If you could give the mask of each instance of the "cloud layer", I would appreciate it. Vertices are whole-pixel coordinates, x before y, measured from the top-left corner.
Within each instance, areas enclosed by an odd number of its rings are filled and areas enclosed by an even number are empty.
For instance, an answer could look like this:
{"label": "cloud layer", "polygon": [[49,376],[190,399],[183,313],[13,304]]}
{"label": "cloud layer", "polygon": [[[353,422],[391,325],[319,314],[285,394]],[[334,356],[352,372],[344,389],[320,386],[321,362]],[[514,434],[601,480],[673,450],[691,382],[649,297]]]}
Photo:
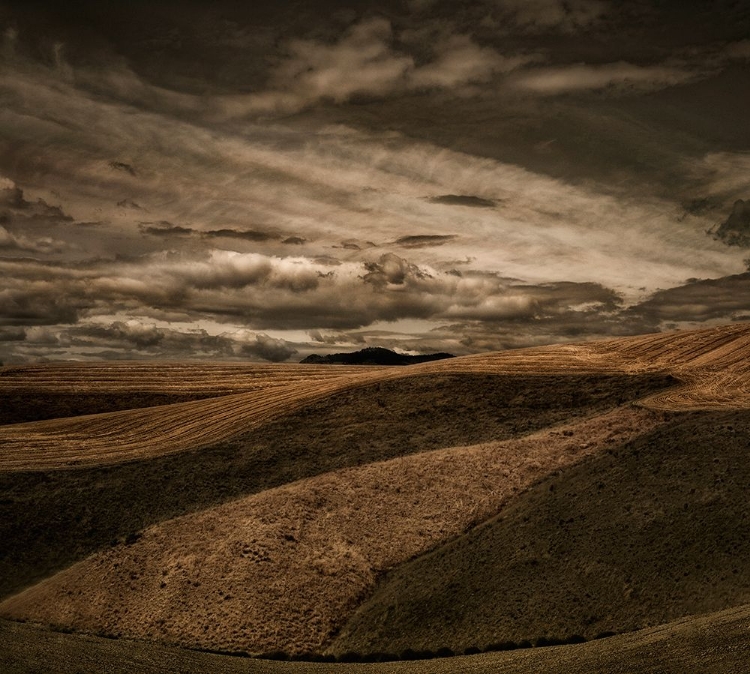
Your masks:
{"label": "cloud layer", "polygon": [[159,21],[138,8],[110,10],[120,26],[74,21],[50,9],[9,13],[0,60],[0,276],[0,359],[190,356],[281,361],[318,350],[370,345],[464,353],[747,318],[746,249],[750,244],[750,140],[742,116],[750,86],[743,14],[723,2],[721,14],[682,9],[679,25],[666,32],[661,21],[676,20],[671,8],[588,0],[475,0],[459,4],[439,0],[417,0],[388,8],[375,3],[345,10],[222,5],[219,13],[186,4],[181,22],[166,8]]}

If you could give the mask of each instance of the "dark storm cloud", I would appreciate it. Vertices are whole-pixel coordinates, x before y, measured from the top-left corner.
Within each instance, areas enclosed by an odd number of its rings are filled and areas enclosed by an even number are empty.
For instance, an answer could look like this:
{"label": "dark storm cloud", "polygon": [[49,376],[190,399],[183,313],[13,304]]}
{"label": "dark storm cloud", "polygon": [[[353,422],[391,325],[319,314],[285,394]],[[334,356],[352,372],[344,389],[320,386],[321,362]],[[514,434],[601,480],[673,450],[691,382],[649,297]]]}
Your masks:
{"label": "dark storm cloud", "polygon": [[[257,230],[246,230],[226,228],[204,231],[180,225],[176,225],[168,221],[160,221],[156,222],[139,222],[139,228],[142,233],[153,236],[168,238],[174,236],[194,236],[206,239],[235,239],[253,242],[265,242],[279,239],[278,234]],[[304,239],[300,239],[300,243],[304,243]]]}
{"label": "dark storm cloud", "polygon": [[262,231],[254,230],[243,230],[223,228],[225,229],[211,230],[200,233],[206,238],[231,238],[249,241],[259,242],[263,242],[280,238],[277,235]]}
{"label": "dark storm cloud", "polygon": [[625,317],[633,316],[657,329],[666,324],[675,324],[689,322],[699,323],[711,320],[732,320],[742,316],[750,319],[750,272],[711,280],[695,280],[681,286],[657,292],[647,300],[628,310]]}
{"label": "dark storm cloud", "polygon": [[23,221],[40,221],[54,223],[68,223],[75,219],[63,211],[61,207],[48,204],[44,199],[40,198],[32,202],[27,200],[22,189],[16,186],[0,188],[0,210],[6,218],[14,216]]}
{"label": "dark storm cloud", "polygon": [[597,284],[564,283],[535,285],[513,282],[494,274],[466,272],[460,276],[424,267],[389,252],[369,262],[347,262],[332,266],[306,258],[280,258],[215,250],[208,256],[161,254],[127,260],[92,262],[86,265],[65,266],[24,261],[0,262],[0,273],[12,272],[12,281],[0,297],[0,320],[6,325],[37,325],[75,322],[102,312],[126,311],[132,315],[193,318],[210,317],[220,322],[244,324],[254,329],[357,329],[377,322],[409,318],[523,322],[553,319],[567,313],[610,312],[618,308],[618,294]]}
{"label": "dark storm cloud", "polygon": [[0,328],[0,342],[11,342],[24,341],[26,338],[26,330],[22,327],[7,327],[3,328]]}
{"label": "dark storm cloud", "polygon": [[256,335],[255,340],[256,341],[241,345],[241,353],[256,356],[272,362],[282,362],[287,360],[298,351],[285,340],[273,338],[261,333]]}
{"label": "dark storm cloud", "polygon": [[494,208],[496,204],[495,200],[469,195],[462,195],[448,194],[429,198],[428,201],[441,204],[463,206],[479,208]]}
{"label": "dark storm cloud", "polygon": [[117,206],[120,208],[125,209],[139,210],[140,211],[145,210],[141,205],[130,199],[124,199],[117,202]]}
{"label": "dark storm cloud", "polygon": [[[282,339],[276,339],[264,334],[245,331],[226,332],[213,336],[203,329],[193,329],[182,331],[136,320],[92,323],[68,326],[42,326],[23,329],[0,328],[0,342],[7,342],[4,355],[14,362],[23,361],[25,356],[34,357],[54,349],[60,358],[73,353],[100,358],[105,350],[110,358],[158,357],[163,358],[182,358],[186,356],[197,356],[215,358],[244,359],[248,358],[279,362],[286,360],[297,352],[292,344]],[[15,351],[12,342],[20,342]]]}
{"label": "dark storm cloud", "polygon": [[[404,348],[469,352],[655,329],[670,322],[741,318],[746,285],[726,275],[738,272],[749,225],[744,206],[719,226],[716,235],[734,248],[709,240],[703,232],[747,192],[747,32],[736,3],[620,3],[595,0],[418,0],[408,3],[358,3],[343,14],[344,3],[224,3],[150,4],[84,3],[79,11],[20,2],[3,47],[0,177],[0,324],[28,332],[38,354],[106,353],[283,359],[302,347],[277,340],[276,330],[314,331],[326,345],[366,342],[385,346],[402,336],[375,330],[388,320],[443,326],[401,341]],[[165,321],[220,323],[243,334],[214,335],[164,328]],[[629,311],[624,302],[691,277],[719,278],[661,291]],[[70,214],[97,226],[75,232]],[[44,265],[20,257],[52,258],[57,262]],[[323,256],[341,243],[341,259]],[[212,247],[265,252],[244,254]]]}
{"label": "dark storm cloud", "polygon": [[693,198],[683,203],[682,206],[684,208],[685,214],[699,216],[704,215],[716,209],[720,204],[718,199],[710,197],[702,197],[698,198]]}
{"label": "dark storm cloud", "polygon": [[194,234],[195,230],[191,228],[173,224],[167,221],[160,221],[156,222],[143,222],[139,223],[139,228],[142,233],[153,236],[165,237],[180,236],[189,236]]}
{"label": "dark storm cloud", "polygon": [[714,237],[722,241],[730,246],[750,247],[750,200],[736,200],[733,206],[732,211],[727,219],[712,233]]}
{"label": "dark storm cloud", "polygon": [[133,177],[137,177],[137,173],[133,166],[127,163],[119,161],[111,161],[109,164],[110,167],[116,170],[125,172],[126,173]]}
{"label": "dark storm cloud", "polygon": [[0,294],[0,326],[19,326],[50,325],[75,323],[78,319],[80,312],[89,304],[80,298],[72,298],[62,295],[63,287],[52,283],[41,282],[30,287],[25,284],[14,284],[15,287],[5,287]]}
{"label": "dark storm cloud", "polygon": [[456,239],[457,235],[411,235],[407,236],[401,237],[394,242],[398,245],[407,248],[415,248],[439,246],[447,243]]}

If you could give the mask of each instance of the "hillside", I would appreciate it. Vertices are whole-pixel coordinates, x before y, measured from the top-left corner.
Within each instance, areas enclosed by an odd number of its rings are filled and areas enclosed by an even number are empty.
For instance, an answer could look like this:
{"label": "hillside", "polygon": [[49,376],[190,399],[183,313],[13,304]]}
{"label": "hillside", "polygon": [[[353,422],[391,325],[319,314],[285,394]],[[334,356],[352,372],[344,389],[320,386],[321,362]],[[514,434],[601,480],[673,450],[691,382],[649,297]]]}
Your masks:
{"label": "hillside", "polygon": [[655,428],[663,421],[653,412],[628,408],[505,442],[431,451],[325,474],[273,489],[147,529],[137,538],[99,553],[0,604],[0,615],[69,626],[79,630],[161,640],[187,646],[261,653],[281,649],[289,653],[320,652],[365,595],[372,592],[377,575],[452,538],[495,514],[509,500],[545,475]]}
{"label": "hillside", "polygon": [[[0,398],[40,400],[38,413],[53,418],[23,423],[23,405],[6,409],[0,442],[0,614],[64,628],[210,649],[333,653],[479,647],[496,642],[625,631],[750,602],[746,451],[750,428],[750,326],[737,324],[705,330],[642,336],[447,359],[402,368],[312,365],[267,366],[128,364],[98,367],[57,365],[0,369]],[[582,656],[589,644],[556,650]],[[64,416],[99,411],[108,405],[124,406],[120,411]]]}
{"label": "hillside", "polygon": [[686,615],[707,612],[750,601],[750,504],[746,496],[750,480],[747,445],[750,434],[750,412],[700,413],[677,417],[640,437],[557,473],[517,498],[500,516],[386,576],[334,643],[332,652],[399,652],[406,648],[435,650],[445,645],[456,650],[495,642],[580,635],[590,638],[604,631],[620,632],[655,625]]}
{"label": "hillside", "polygon": [[441,360],[455,357],[451,354],[443,353],[416,355],[401,354],[388,349],[377,347],[369,347],[355,352],[339,353],[324,355],[312,354],[303,359],[300,363],[309,364],[328,365],[332,364],[347,365],[368,365],[401,366]]}
{"label": "hillside", "polygon": [[209,672],[220,674],[339,674],[343,671],[366,674],[546,674],[681,674],[688,672],[707,674],[743,673],[750,658],[750,647],[747,636],[750,625],[750,606],[746,605],[716,613],[692,617],[657,627],[577,645],[520,650],[404,663],[330,664],[276,662],[224,656],[163,646],[153,643],[51,632],[29,625],[0,621],[0,640],[5,646],[0,651],[0,669],[8,674],[47,674],[49,662],[54,662],[56,674],[99,674],[104,671],[126,674],[202,674]]}
{"label": "hillside", "polygon": [[[655,409],[679,411],[707,409],[750,408],[750,327],[741,324],[696,331],[651,335],[572,345],[562,345],[449,359],[402,368],[333,369],[318,365],[307,378],[301,365],[278,370],[283,375],[270,386],[263,385],[249,392],[172,405],[0,427],[0,470],[43,470],[141,459],[200,448],[239,436],[259,426],[337,392],[373,383],[425,374],[531,374],[535,376],[586,374],[629,374],[646,373],[671,374],[683,383],[665,395],[656,394],[640,403]],[[178,382],[183,374],[176,372]]]}
{"label": "hillside", "polygon": [[[13,470],[0,473],[0,597],[17,590],[96,551],[156,523],[317,474],[432,449],[512,438],[581,416],[593,415],[675,383],[664,375],[622,376],[492,376],[475,373],[408,377],[341,391],[272,420],[257,424],[254,431],[196,450],[151,457],[146,460],[109,463],[110,453],[92,455],[89,461],[61,470]],[[28,445],[18,444],[19,460],[10,465],[39,466],[39,459],[31,451]],[[71,453],[76,450],[74,439],[67,445]]]}

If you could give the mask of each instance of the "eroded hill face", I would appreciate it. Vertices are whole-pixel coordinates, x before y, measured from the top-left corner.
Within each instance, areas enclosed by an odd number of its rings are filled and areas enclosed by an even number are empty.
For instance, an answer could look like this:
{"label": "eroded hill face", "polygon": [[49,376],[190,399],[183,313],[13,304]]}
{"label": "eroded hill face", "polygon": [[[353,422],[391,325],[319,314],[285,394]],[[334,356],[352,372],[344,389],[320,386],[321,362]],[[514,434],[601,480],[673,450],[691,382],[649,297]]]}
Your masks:
{"label": "eroded hill face", "polygon": [[[300,375],[299,368],[273,369],[256,386],[209,399],[147,409],[0,427],[0,469],[4,470],[3,531],[6,592],[49,574],[47,580],[2,603],[2,614],[91,631],[97,630],[183,644],[254,651],[365,650],[483,646],[477,640],[521,639],[627,629],[748,601],[747,494],[750,480],[743,462],[750,433],[750,328],[738,326],[468,357],[402,368]],[[76,560],[83,560],[58,575],[52,572]],[[435,620],[424,620],[426,605]]]}

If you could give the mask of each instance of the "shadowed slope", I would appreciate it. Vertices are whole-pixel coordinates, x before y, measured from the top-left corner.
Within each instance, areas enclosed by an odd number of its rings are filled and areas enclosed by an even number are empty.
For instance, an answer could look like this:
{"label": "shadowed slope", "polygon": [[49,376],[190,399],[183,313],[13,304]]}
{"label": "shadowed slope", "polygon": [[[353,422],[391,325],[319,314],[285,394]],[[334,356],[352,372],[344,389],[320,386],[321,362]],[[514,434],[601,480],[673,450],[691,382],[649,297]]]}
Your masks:
{"label": "shadowed slope", "polygon": [[590,637],[604,631],[622,631],[665,622],[684,615],[714,610],[750,601],[750,464],[747,460],[750,412],[699,413],[678,417],[624,447],[591,458],[543,482],[514,501],[499,517],[445,546],[407,564],[388,575],[335,641],[332,651],[397,652],[405,648],[434,649],[447,646],[457,650],[493,642],[580,634]]}
{"label": "shadowed slope", "polygon": [[69,363],[65,362],[0,368],[0,425],[142,408],[260,390],[311,380],[337,377],[362,370],[343,367],[336,370],[324,367],[306,367],[292,365],[150,362]]}
{"label": "shadowed slope", "polygon": [[380,368],[332,377],[290,382],[265,390],[154,408],[76,418],[13,425],[0,428],[0,470],[38,470],[141,459],[205,446],[242,434],[269,420],[338,391],[378,381],[430,373],[525,373],[546,374],[659,372],[673,373],[687,383],[680,391],[652,398],[645,403],[654,408],[670,410],[750,408],[750,327],[745,324],[711,329],[524,350],[458,358],[410,366],[409,370]]}
{"label": "shadowed slope", "polygon": [[366,674],[534,674],[680,674],[696,672],[703,674],[744,673],[750,658],[750,606],[746,605],[717,613],[684,619],[662,626],[577,645],[403,663],[349,664],[280,663],[214,655],[147,643],[51,632],[28,625],[0,621],[0,640],[5,646],[0,652],[0,669],[7,674],[47,674],[49,663],[54,662],[56,674],[100,674],[103,670],[128,674],[202,674],[209,672],[220,674],[340,674],[345,671]]}
{"label": "shadowed slope", "polygon": [[480,371],[490,373],[540,371],[549,372],[585,372],[589,371],[634,373],[655,372],[670,373],[684,382],[683,386],[662,394],[656,394],[641,403],[655,409],[678,411],[737,409],[750,409],[750,324],[734,324],[713,328],[652,334],[574,344],[559,345],[462,357],[444,366],[467,372]]}
{"label": "shadowed slope", "polygon": [[228,650],[304,652],[321,648],[374,585],[376,574],[427,550],[493,515],[514,495],[547,474],[648,430],[662,421],[653,412],[631,407],[515,440],[429,452],[322,475],[164,523],[145,531],[139,539],[96,555],[2,603],[3,615],[97,631]]}
{"label": "shadowed slope", "polygon": [[437,374],[404,378],[340,392],[265,424],[250,433],[210,447],[145,460],[66,470],[0,473],[0,597],[12,593],[150,525],[266,489],[328,471],[431,449],[516,437],[577,416],[605,411],[624,401],[636,399],[673,383],[667,376],[630,376],[573,375],[552,377]]}

